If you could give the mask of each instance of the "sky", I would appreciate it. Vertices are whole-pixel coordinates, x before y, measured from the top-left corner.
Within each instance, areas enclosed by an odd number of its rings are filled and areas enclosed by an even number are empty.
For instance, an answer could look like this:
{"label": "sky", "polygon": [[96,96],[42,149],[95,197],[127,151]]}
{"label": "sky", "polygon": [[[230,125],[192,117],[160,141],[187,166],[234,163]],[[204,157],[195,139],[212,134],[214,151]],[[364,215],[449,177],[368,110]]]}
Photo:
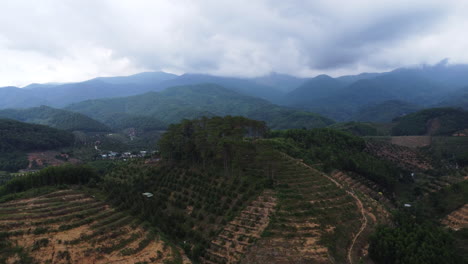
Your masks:
{"label": "sky", "polygon": [[468,63],[468,1],[462,0],[313,0],[235,0],[7,0],[0,0],[0,86],[22,86],[33,83],[81,81],[99,76],[115,76],[128,75],[144,71],[164,71],[179,74],[190,72],[228,76],[251,77],[276,72],[305,77],[326,74],[334,76],[364,72],[379,72],[406,66],[425,64],[434,64],[446,58],[452,63]]}

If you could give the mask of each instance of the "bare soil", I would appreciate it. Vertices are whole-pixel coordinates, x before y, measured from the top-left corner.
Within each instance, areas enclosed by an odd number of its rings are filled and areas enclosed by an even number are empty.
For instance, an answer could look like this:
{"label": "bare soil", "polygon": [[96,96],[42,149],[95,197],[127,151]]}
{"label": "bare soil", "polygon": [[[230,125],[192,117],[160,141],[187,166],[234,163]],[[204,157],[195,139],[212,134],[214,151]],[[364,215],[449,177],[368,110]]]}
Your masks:
{"label": "bare soil", "polygon": [[[25,218],[23,224],[13,230],[7,228],[13,221],[0,219],[0,232],[22,231],[22,233],[8,237],[12,242],[24,248],[38,263],[49,263],[53,264],[70,263],[98,264],[103,263],[162,263],[173,259],[175,254],[174,250],[180,251],[155,237],[145,246],[140,248],[140,242],[147,238],[147,232],[139,226],[137,218],[115,227],[121,219],[93,228],[95,224],[105,220],[118,213],[108,205],[102,206],[85,217],[92,217],[109,212],[108,216],[88,223],[79,222],[86,219],[75,219],[67,221],[61,221],[61,216],[66,218],[68,214],[54,216],[54,208],[58,208],[57,211],[67,212],[62,205],[57,207],[57,201],[61,201],[63,205],[80,202],[84,204],[97,204],[96,200],[80,192],[65,190],[38,197],[8,202],[0,205],[0,210],[6,208],[14,215],[21,213]],[[47,209],[48,204],[50,208],[50,218],[46,215],[40,219],[36,219],[37,215],[32,213],[37,208]],[[73,224],[80,223],[67,230],[59,228],[65,224]],[[37,225],[36,222],[46,220],[56,221],[54,223]],[[87,206],[79,207],[75,210],[86,212]],[[13,263],[16,255],[6,262]],[[187,258],[183,255],[184,263],[189,263]],[[87,240],[86,235],[96,234]],[[77,213],[74,209],[71,213]]]}

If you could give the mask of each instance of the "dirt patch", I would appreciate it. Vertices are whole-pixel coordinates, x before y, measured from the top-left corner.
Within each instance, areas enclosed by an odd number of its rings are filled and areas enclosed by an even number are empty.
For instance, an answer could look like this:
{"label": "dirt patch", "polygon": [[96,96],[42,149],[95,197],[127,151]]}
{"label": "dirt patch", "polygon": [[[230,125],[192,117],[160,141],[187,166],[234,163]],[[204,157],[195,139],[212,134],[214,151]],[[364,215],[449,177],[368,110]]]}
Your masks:
{"label": "dirt patch", "polygon": [[[410,170],[424,170],[422,171],[433,169],[430,160],[416,149],[413,147],[405,146],[405,144],[411,145],[412,143],[404,142],[406,143],[394,143],[392,138],[392,144],[384,142],[376,141],[370,141],[366,142],[366,151],[373,155],[386,160],[390,161],[396,165],[402,168]],[[402,141],[407,140],[399,137]]]}
{"label": "dirt patch", "polygon": [[31,170],[43,168],[49,166],[58,166],[62,165],[66,163],[77,164],[81,161],[75,158],[71,158],[68,154],[64,154],[56,151],[46,151],[42,152],[33,152],[26,154],[29,162],[27,169]]}
{"label": "dirt patch", "polygon": [[431,136],[393,136],[395,137],[391,137],[391,143],[397,145],[408,147],[412,148],[423,147],[431,145],[432,140]]}
{"label": "dirt patch", "polygon": [[[70,204],[72,209],[77,203],[90,204],[99,204],[99,202],[77,191],[61,191],[39,197],[14,201],[5,204],[9,210],[13,210],[12,214],[16,214],[20,211],[25,214],[25,221],[18,230],[23,231],[10,236],[11,242],[24,248],[30,256],[40,263],[82,263],[86,264],[91,263],[95,264],[106,263],[136,263],[140,262],[159,263],[173,259],[175,255],[175,250],[179,250],[168,245],[154,236],[149,236],[148,232],[139,227],[139,221],[130,217],[115,217],[117,213],[107,204],[90,211],[87,206],[77,206],[77,210],[64,211],[63,206],[58,206],[53,202],[59,200],[64,205]],[[33,219],[28,219],[28,213],[32,210],[36,209],[39,204],[44,210],[52,215],[43,219],[36,219],[37,215],[29,214]],[[0,220],[0,232],[13,232],[7,228],[13,222]],[[80,213],[81,218],[67,221],[60,219],[74,213]],[[54,217],[54,208],[57,208],[57,212],[66,212]],[[42,225],[36,225],[36,221],[42,221]]]}
{"label": "dirt patch", "polygon": [[217,238],[211,241],[211,244],[204,259],[201,261],[204,263],[238,263],[241,258],[249,248],[261,235],[270,222],[270,216],[274,211],[276,204],[276,199],[272,190],[266,191],[255,200],[248,205],[233,221],[229,222]]}
{"label": "dirt patch", "polygon": [[443,224],[454,230],[458,230],[464,228],[468,228],[468,205],[466,204],[460,208],[459,209],[454,211],[448,215],[442,220],[442,224]]}

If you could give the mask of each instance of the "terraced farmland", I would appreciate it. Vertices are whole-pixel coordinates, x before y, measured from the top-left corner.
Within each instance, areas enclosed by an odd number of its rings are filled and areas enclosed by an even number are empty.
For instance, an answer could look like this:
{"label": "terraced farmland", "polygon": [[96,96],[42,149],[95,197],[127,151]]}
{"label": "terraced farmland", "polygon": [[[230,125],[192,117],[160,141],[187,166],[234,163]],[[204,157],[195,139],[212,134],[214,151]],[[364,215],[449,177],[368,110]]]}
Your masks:
{"label": "terraced farmland", "polygon": [[277,211],[273,216],[269,225],[256,245],[252,247],[243,259],[242,263],[347,263],[347,253],[352,241],[362,225],[362,216],[355,199],[325,175],[293,159],[287,157],[278,161],[281,168],[276,175],[276,188],[278,199]]}
{"label": "terraced farmland", "polygon": [[358,191],[383,204],[388,208],[392,208],[394,207],[390,200],[384,196],[381,192],[381,188],[375,183],[363,177],[358,175],[354,175],[354,177],[351,177],[347,174],[340,171],[336,171],[331,174],[333,178],[345,186],[355,191]]}
{"label": "terraced farmland", "polygon": [[446,216],[442,221],[443,224],[455,230],[458,230],[462,228],[468,228],[468,204],[465,204],[464,206]]}
{"label": "terraced farmland", "polygon": [[[63,190],[38,197],[13,201],[0,204],[0,232],[13,244],[24,248],[29,255],[39,263],[162,263],[166,260],[181,259],[179,250],[158,239],[158,235],[150,231],[140,220],[113,209],[108,205],[96,199],[77,190]],[[19,256],[10,256],[8,260],[13,263]]]}
{"label": "terraced farmland", "polygon": [[247,206],[233,221],[229,222],[219,235],[211,242],[203,263],[211,264],[216,263],[238,263],[238,262],[248,249],[261,235],[269,223],[270,217],[274,210],[276,205],[276,199],[272,191],[266,191]]}

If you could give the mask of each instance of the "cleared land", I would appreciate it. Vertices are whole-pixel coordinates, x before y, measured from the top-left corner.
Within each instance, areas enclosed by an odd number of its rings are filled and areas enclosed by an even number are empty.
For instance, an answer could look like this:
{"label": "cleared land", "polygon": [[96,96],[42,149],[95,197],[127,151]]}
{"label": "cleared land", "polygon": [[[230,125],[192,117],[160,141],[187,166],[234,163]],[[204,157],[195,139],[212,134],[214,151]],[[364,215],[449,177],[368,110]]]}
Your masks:
{"label": "cleared land", "polygon": [[[79,191],[75,190],[64,190],[33,198],[17,200],[0,204],[0,231],[14,244],[22,247],[39,263],[162,263],[170,260],[182,258],[178,249],[160,240],[158,235],[150,231],[140,220],[113,209],[109,205]],[[11,256],[7,263],[14,261],[17,256]]]}
{"label": "cleared land", "polygon": [[455,211],[454,211],[445,217],[442,221],[443,224],[455,230],[458,230],[462,228],[468,228],[468,204],[465,204],[464,206],[459,209]]}
{"label": "cleared land", "polygon": [[269,223],[271,214],[273,213],[275,208],[277,199],[274,196],[274,192],[270,191],[266,191],[252,202],[232,221],[227,224],[222,231],[211,243],[203,262],[208,264],[217,263],[237,263],[253,243],[258,240]]}
{"label": "cleared land", "polygon": [[294,159],[285,157],[278,161],[279,168],[275,176],[278,205],[268,227],[264,232],[261,238],[247,253],[240,263],[333,263],[346,263],[348,256],[347,252],[354,238],[362,225],[362,216],[355,199],[344,190],[335,184],[330,178]]}

